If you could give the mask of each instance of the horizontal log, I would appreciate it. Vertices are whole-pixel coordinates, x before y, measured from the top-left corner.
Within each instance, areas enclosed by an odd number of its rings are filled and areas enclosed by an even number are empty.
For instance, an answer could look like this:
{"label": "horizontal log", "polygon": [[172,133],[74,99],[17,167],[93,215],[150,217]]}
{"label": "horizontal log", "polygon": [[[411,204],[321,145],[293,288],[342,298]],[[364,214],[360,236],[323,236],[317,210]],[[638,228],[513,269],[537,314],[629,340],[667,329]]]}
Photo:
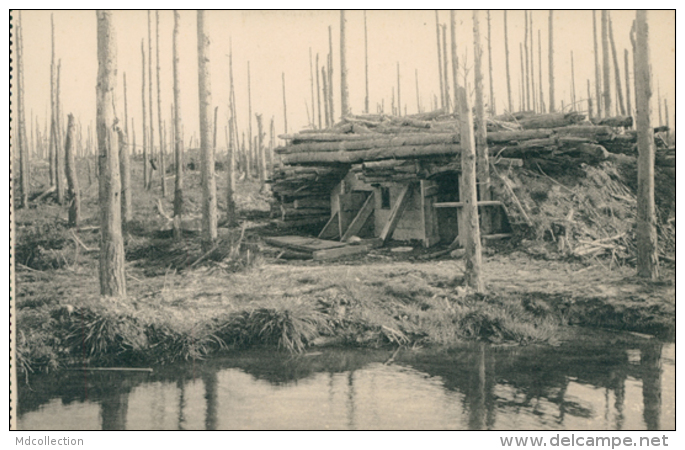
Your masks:
{"label": "horizontal log", "polygon": [[290,140],[294,143],[303,142],[335,142],[343,140],[364,140],[369,139],[369,136],[350,133],[337,133],[323,132],[323,130],[319,130],[319,133],[312,133],[282,134],[277,137],[286,140]]}
{"label": "horizontal log", "polygon": [[[461,208],[466,204],[463,202],[437,202],[433,204],[433,208]],[[502,202],[493,200],[491,201],[478,201],[476,206],[502,206]]]}
{"label": "horizontal log", "polygon": [[294,209],[311,208],[326,208],[330,210],[330,197],[307,197],[294,200],[293,205]]}
{"label": "horizontal log", "polygon": [[298,153],[283,155],[283,161],[288,164],[311,164],[340,163],[351,164],[369,161],[387,159],[403,159],[439,155],[455,155],[459,154],[459,146],[454,144],[432,144],[430,145],[416,146],[416,145],[387,148],[378,148],[358,151],[336,152],[327,152],[323,153],[317,152]]}
{"label": "horizontal log", "polygon": [[488,133],[487,138],[488,143],[507,143],[518,142],[533,139],[541,139],[546,138],[552,135],[553,131],[544,129],[542,130],[533,130],[511,131],[503,131]]}
{"label": "horizontal log", "polygon": [[361,169],[365,171],[374,170],[382,170],[386,169],[401,170],[401,168],[408,169],[416,169],[415,163],[404,160],[382,160],[380,161],[375,161],[365,162],[360,165]]}
{"label": "horizontal log", "polygon": [[377,138],[361,140],[343,140],[335,142],[316,142],[297,144],[275,148],[274,152],[278,154],[307,153],[305,152],[324,152],[347,151],[362,150],[374,148],[397,147],[407,145],[445,144],[458,143],[459,139],[457,135],[448,133],[442,134],[437,134],[417,133],[417,134]]}
{"label": "horizontal log", "polygon": [[598,119],[593,119],[592,122],[597,125],[603,125],[613,127],[625,127],[625,128],[633,126],[633,120],[632,116],[616,116],[614,117],[610,117]]}
{"label": "horizontal log", "polygon": [[581,122],[585,119],[585,116],[576,112],[572,112],[568,113],[555,113],[541,114],[523,118],[518,121],[519,125],[524,129],[553,128],[562,127],[575,124]]}

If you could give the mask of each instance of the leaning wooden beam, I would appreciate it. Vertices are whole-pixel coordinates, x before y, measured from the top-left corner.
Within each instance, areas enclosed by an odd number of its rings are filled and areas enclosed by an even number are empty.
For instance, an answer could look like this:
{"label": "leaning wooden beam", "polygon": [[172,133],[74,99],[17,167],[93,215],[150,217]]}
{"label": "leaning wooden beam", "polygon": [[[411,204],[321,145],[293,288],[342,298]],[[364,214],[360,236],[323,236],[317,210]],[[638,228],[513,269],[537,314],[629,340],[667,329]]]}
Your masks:
{"label": "leaning wooden beam", "polygon": [[385,243],[391,237],[408,202],[408,200],[411,196],[412,184],[407,184],[402,190],[392,209],[389,217],[379,237]]}
{"label": "leaning wooden beam", "polygon": [[345,242],[350,238],[357,235],[361,230],[368,219],[374,210],[374,195],[372,192],[368,197],[355,217],[350,224],[348,228],[340,239]]}
{"label": "leaning wooden beam", "polygon": [[320,239],[336,239],[340,236],[339,217],[339,213],[336,212],[329,220],[324,227],[317,237]]}

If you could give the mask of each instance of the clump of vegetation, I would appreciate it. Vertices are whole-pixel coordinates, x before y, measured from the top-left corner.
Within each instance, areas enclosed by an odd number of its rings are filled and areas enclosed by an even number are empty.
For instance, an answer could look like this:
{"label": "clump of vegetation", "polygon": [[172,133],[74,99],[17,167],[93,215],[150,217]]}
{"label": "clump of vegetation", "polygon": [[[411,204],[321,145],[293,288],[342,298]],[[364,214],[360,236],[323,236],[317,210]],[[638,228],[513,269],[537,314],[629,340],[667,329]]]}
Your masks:
{"label": "clump of vegetation", "polygon": [[74,358],[80,356],[86,359],[100,361],[126,358],[141,352],[148,347],[147,337],[144,329],[136,319],[127,311],[122,311],[118,308],[99,304],[95,304],[76,308],[65,313],[59,312],[58,326],[63,336],[63,345]]}
{"label": "clump of vegetation", "polygon": [[226,342],[241,347],[256,345],[274,346],[292,353],[298,353],[304,351],[309,344],[323,333],[330,333],[331,329],[325,316],[315,309],[312,304],[299,299],[286,298],[266,301],[250,307],[246,310],[230,315],[221,321],[217,328],[219,336]]}
{"label": "clump of vegetation", "polygon": [[18,238],[16,242],[13,256],[17,262],[26,266],[38,270],[57,269],[62,267],[67,263],[61,252],[69,241],[66,227],[60,222],[53,223],[45,221],[23,227],[17,232]]}
{"label": "clump of vegetation", "polygon": [[176,329],[168,324],[151,323],[144,329],[149,345],[149,353],[159,362],[173,362],[179,360],[202,360],[215,351],[226,347],[224,341],[216,335],[208,325],[203,323],[192,326],[189,330],[183,331]]}

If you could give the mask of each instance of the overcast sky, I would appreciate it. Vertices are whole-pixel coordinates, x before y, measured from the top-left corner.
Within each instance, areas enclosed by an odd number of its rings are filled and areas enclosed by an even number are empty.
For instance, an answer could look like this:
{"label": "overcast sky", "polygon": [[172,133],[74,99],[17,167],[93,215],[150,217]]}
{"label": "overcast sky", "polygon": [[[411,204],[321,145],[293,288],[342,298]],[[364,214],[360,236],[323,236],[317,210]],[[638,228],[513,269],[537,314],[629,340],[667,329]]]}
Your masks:
{"label": "overcast sky", "polygon": [[[207,26],[210,39],[210,60],[212,103],[219,108],[219,145],[224,146],[223,129],[228,116],[229,83],[228,54],[231,40],[239,127],[246,129],[248,115],[247,98],[247,63],[250,61],[253,121],[255,112],[263,114],[267,132],[269,120],[274,117],[277,134],[284,131],[281,74],[285,73],[288,120],[288,132],[294,132],[308,126],[306,104],[311,108],[309,48],[323,66],[329,48],[328,26],[332,27],[333,37],[335,100],[336,116],[340,115],[340,11],[207,11]],[[401,71],[401,99],[410,114],[417,111],[415,74],[417,70],[422,105],[426,110],[439,90],[435,19],[435,11],[375,11],[367,11],[370,100],[372,113],[384,98],[386,113],[390,110],[392,91],[397,85],[397,62]],[[61,99],[64,113],[74,113],[84,127],[95,121],[96,51],[96,15],[94,11],[54,11],[56,57],[61,60]],[[571,68],[571,51],[574,55],[576,98],[586,99],[586,79],[591,81],[594,96],[594,68],[592,11],[556,11],[554,15],[554,52],[557,108],[562,100],[570,104]],[[123,74],[126,73],[129,125],[134,118],[138,145],[142,140],[141,71],[141,40],[147,50],[147,11],[114,11],[113,16],[118,51],[117,110],[123,119]],[[32,110],[42,125],[49,110],[50,48],[50,11],[24,11],[22,15],[24,31],[25,86],[27,123]],[[659,86],[662,97],[668,100],[671,125],[675,111],[675,13],[671,11],[652,11],[648,14],[655,97]],[[182,91],[182,116],[186,139],[198,131],[197,59],[196,12],[182,11],[180,56]],[[364,107],[364,12],[350,10],[347,15],[347,61],[351,111],[360,114]],[[171,120],[173,12],[162,10],[159,14],[162,116],[167,123]],[[495,97],[498,113],[506,108],[506,88],[503,11],[491,11],[492,52]],[[510,59],[514,105],[518,107],[520,71],[519,43],[524,41],[524,11],[510,11],[508,15]],[[612,11],[614,32],[621,71],[621,84],[625,91],[623,49],[631,50],[629,32],[635,13],[631,11]],[[538,79],[538,30],[541,30],[545,101],[548,102],[547,65],[549,11],[532,11],[535,47],[534,58],[536,84]],[[472,11],[457,11],[458,56],[470,69],[473,63]],[[480,13],[484,51],[485,91],[489,93],[487,70],[487,12]],[[153,78],[155,74],[155,16],[152,12]],[[440,22],[449,25],[449,11],[439,11]],[[634,108],[635,102],[631,74],[631,95]],[[154,104],[154,119],[157,130],[157,108]],[[659,119],[654,102],[654,122]],[[598,37],[601,37],[598,11]],[[156,103],[156,86],[152,92]]]}

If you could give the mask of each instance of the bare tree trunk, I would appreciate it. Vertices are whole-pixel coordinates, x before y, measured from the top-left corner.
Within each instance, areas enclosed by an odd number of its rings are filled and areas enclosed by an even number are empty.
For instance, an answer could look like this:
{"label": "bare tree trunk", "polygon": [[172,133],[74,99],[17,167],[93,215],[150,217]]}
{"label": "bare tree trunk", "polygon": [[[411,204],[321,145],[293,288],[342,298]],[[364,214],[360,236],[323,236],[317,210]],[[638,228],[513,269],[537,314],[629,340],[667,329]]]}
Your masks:
{"label": "bare tree trunk", "polygon": [[647,18],[647,11],[637,10],[636,16],[635,90],[636,96],[638,147],[638,163],[637,228],[636,232],[637,242],[637,274],[641,277],[655,279],[659,277],[656,219],[654,197],[654,166],[655,148],[651,115],[652,82],[650,70],[649,29]]}
{"label": "bare tree trunk", "polygon": [[666,134],[667,138],[667,143],[669,146],[673,145],[671,142],[671,134],[669,120],[669,115],[668,104],[667,99],[664,99],[664,108],[665,120],[665,124],[667,128]]}
{"label": "bare tree trunk", "polygon": [[662,112],[662,107],[660,91],[660,86],[657,80],[657,95],[658,115],[658,126],[662,126],[663,125]]}
{"label": "bare tree trunk", "polygon": [[436,28],[436,37],[438,57],[438,70],[440,78],[440,90],[441,108],[444,109],[446,108],[445,100],[444,77],[442,58],[443,57],[442,52],[441,45],[440,28],[438,10],[435,10]]}
{"label": "bare tree trunk", "polygon": [[511,88],[510,66],[509,53],[508,33],[507,18],[507,10],[504,10],[504,26],[505,48],[506,72],[507,87],[508,103],[508,108],[509,112],[513,112],[513,104]]}
{"label": "bare tree trunk", "polygon": [[542,53],[541,49],[542,45],[541,34],[541,30],[538,30],[538,44],[539,76],[538,82],[539,86],[540,111],[541,112],[546,114],[546,106],[544,100],[544,92],[542,70],[542,64],[543,66],[542,57]]}
{"label": "bare tree trunk", "polygon": [[554,71],[554,63],[553,58],[554,54],[553,39],[553,12],[551,9],[549,12],[549,22],[548,26],[549,30],[549,54],[548,58],[549,62],[549,112],[552,113],[556,111],[555,104]]}
{"label": "bare tree trunk", "polygon": [[587,80],[587,95],[588,115],[588,119],[592,119],[593,117],[593,104],[591,94],[590,80],[588,78]]}
{"label": "bare tree trunk", "polygon": [[340,10],[340,46],[341,68],[341,117],[345,117],[350,114],[349,99],[349,89],[347,77],[348,76],[348,72],[346,60],[346,23],[345,10]]}
{"label": "bare tree trunk", "polygon": [[[149,100],[148,104],[149,114],[149,146],[150,160],[154,161],[156,158],[154,134],[153,105],[154,105],[153,98],[152,51],[152,32],[151,11],[148,10],[148,96]],[[152,183],[152,171],[154,166],[151,164],[148,180],[147,190],[151,189]]]}
{"label": "bare tree trunk", "polygon": [[601,89],[602,81],[601,83],[602,77],[601,70],[599,60],[599,56],[598,35],[597,28],[596,11],[592,10],[593,26],[594,55],[595,71],[595,93],[596,101],[597,117],[600,118],[602,117],[602,87]]}
{"label": "bare tree trunk", "polygon": [[322,129],[322,124],[321,101],[321,87],[320,83],[319,62],[319,52],[316,55],[316,76],[317,108],[318,125],[318,129]]}
{"label": "bare tree trunk", "polygon": [[254,155],[252,125],[252,116],[251,93],[251,80],[250,63],[248,60],[247,64],[248,84],[248,152],[249,150],[247,165],[249,168],[246,178],[247,179],[251,178],[248,176],[258,171],[253,171],[255,159]]}
{"label": "bare tree trunk", "polygon": [[130,177],[128,149],[128,138],[122,129],[117,125],[116,130],[118,134],[118,144],[121,184],[121,216],[122,230],[126,231],[127,224],[131,218],[131,209],[132,193],[130,190]]}
{"label": "bare tree trunk", "polygon": [[[368,61],[368,41],[367,18],[366,9],[364,12],[364,34],[365,56],[365,114],[369,114],[369,84]],[[318,68],[318,61],[317,66]]]}
{"label": "bare tree trunk", "polygon": [[182,232],[181,227],[184,210],[183,191],[184,186],[183,173],[184,162],[183,153],[183,143],[181,109],[180,78],[180,73],[179,68],[180,60],[178,48],[179,44],[180,28],[180,15],[178,11],[174,9],[173,48],[173,94],[174,102],[173,106],[174,116],[174,141],[175,161],[174,212],[173,231],[174,239],[178,241],[182,239]]}
{"label": "bare tree trunk", "polygon": [[575,80],[575,75],[574,62],[573,51],[571,51],[571,94],[572,110],[576,112],[576,101]]}
{"label": "bare tree trunk", "polygon": [[235,223],[235,203],[234,199],[235,183],[235,179],[234,175],[235,171],[235,165],[234,138],[233,121],[231,116],[227,129],[231,131],[225,131],[228,133],[226,137],[227,143],[227,189],[226,193],[227,203],[226,220],[227,226],[232,227]]}
{"label": "bare tree trunk", "polygon": [[624,49],[624,62],[625,74],[626,96],[626,104],[627,106],[626,111],[627,115],[631,116],[633,115],[631,98],[630,89],[629,63],[629,53],[627,49]]}
{"label": "bare tree trunk", "polygon": [[56,96],[56,119],[55,123],[56,133],[55,135],[56,139],[56,165],[55,163],[56,177],[55,175],[57,201],[60,205],[64,204],[64,193],[65,181],[64,168],[63,139],[62,137],[61,118],[60,81],[61,77],[61,59],[59,59],[57,67]]}
{"label": "bare tree trunk", "polygon": [[417,113],[421,113],[422,112],[421,107],[419,90],[418,73],[418,69],[415,69],[415,75],[416,93],[417,109]]}
{"label": "bare tree trunk", "polygon": [[264,143],[264,138],[265,134],[263,130],[262,114],[256,114],[257,125],[258,129],[258,140],[257,138],[258,146],[257,148],[258,152],[259,179],[261,184],[261,188],[263,191],[265,187],[266,177],[266,163]]}
{"label": "bare tree trunk", "polygon": [[310,46],[309,51],[310,75],[311,97],[311,109],[312,107],[311,122],[312,128],[316,127],[315,121],[316,117],[314,89],[314,82],[313,61],[312,50]]}
{"label": "bare tree trunk", "polygon": [[[488,51],[489,73],[489,90],[490,94],[489,101],[489,111],[492,116],[496,115],[496,107],[494,94],[493,71],[492,56],[491,33],[491,22],[490,9],[487,12],[488,36],[487,38],[488,42]],[[454,65],[454,58],[453,63]]]}
{"label": "bare tree trunk", "polygon": [[445,107],[447,111],[452,111],[449,84],[449,60],[447,54],[446,25],[442,25],[442,35],[443,53],[443,57],[445,88]]}
{"label": "bare tree trunk", "polygon": [[[479,188],[480,200],[486,201],[491,199],[490,192],[490,183],[486,117],[485,113],[482,65],[482,49],[480,36],[479,11],[473,10],[474,63],[475,91],[476,133],[475,137],[477,161],[477,180]],[[485,210],[482,218],[484,230],[489,233],[491,226],[490,215]]]}
{"label": "bare tree trunk", "polygon": [[609,48],[608,27],[608,12],[604,9],[601,13],[602,52],[603,54],[603,77],[604,103],[603,101],[604,109],[604,116],[609,118],[612,114],[611,110],[612,102],[611,96],[610,75]]}
{"label": "bare tree trunk", "polygon": [[617,97],[617,103],[619,107],[620,114],[624,116],[626,115],[626,111],[623,96],[621,82],[620,66],[619,65],[613,31],[613,26],[611,18],[607,11],[608,18],[609,30],[609,35],[612,55],[614,67],[615,74],[615,78]]}
{"label": "bare tree trunk", "polygon": [[16,55],[15,55],[17,87],[16,93],[17,109],[17,121],[18,125],[15,131],[13,142],[15,149],[19,156],[20,174],[20,197],[19,206],[23,208],[28,208],[29,185],[29,166],[28,157],[29,151],[26,139],[25,122],[24,81],[23,50],[23,27],[21,23],[21,13],[17,11],[16,24]]}
{"label": "bare tree trunk", "polygon": [[142,70],[142,81],[141,85],[142,99],[141,101],[142,105],[142,113],[143,119],[142,123],[143,137],[143,183],[145,190],[149,184],[148,175],[148,170],[149,158],[148,147],[147,124],[146,98],[145,93],[146,67],[144,45],[144,38],[141,42]]}
{"label": "bare tree trunk", "polygon": [[166,165],[165,156],[166,150],[164,144],[164,134],[162,130],[161,94],[160,71],[159,42],[159,11],[155,11],[155,19],[156,27],[155,25],[156,37],[156,70],[157,92],[157,104],[159,133],[159,150],[160,160],[159,169],[161,180],[161,187],[162,197],[166,197],[166,183],[165,179],[166,171]]}
{"label": "bare tree trunk", "polygon": [[[532,11],[530,11],[528,15],[529,17],[529,39],[530,43],[529,47],[530,59],[530,83],[531,95],[532,109],[535,111],[539,111],[537,100],[537,92],[535,84],[535,70],[534,59],[534,39],[533,26]],[[541,61],[538,62],[541,64]]]}
{"label": "bare tree trunk", "polygon": [[327,76],[326,71],[324,67],[321,68],[322,73],[323,87],[324,106],[325,118],[325,123],[327,129],[331,126],[330,116],[329,118],[330,113],[329,98],[327,82]]}
{"label": "bare tree trunk", "polygon": [[274,118],[272,115],[270,122],[270,142],[268,156],[269,168],[268,173],[270,178],[273,171],[273,167],[277,164],[274,160],[274,155],[273,150],[275,147],[275,127]]}
{"label": "bare tree trunk", "polygon": [[523,44],[519,42],[520,58],[520,66],[521,64],[520,71],[520,111],[526,110],[526,106],[525,101],[526,103],[525,92],[525,74],[524,53]]}
{"label": "bare tree trunk", "polygon": [[468,98],[468,83],[466,82],[464,88],[458,86],[460,103],[459,119],[460,117],[461,166],[462,172],[460,194],[460,200],[463,204],[461,211],[463,219],[460,223],[464,225],[459,231],[465,251],[465,283],[477,292],[484,292],[484,284],[481,271],[482,259],[477,200],[476,181],[476,160],[472,110]]}
{"label": "bare tree trunk", "polygon": [[456,14],[454,10],[450,10],[450,49],[451,57],[453,62],[452,67],[452,79],[454,88],[454,97],[455,111],[459,110],[458,109],[459,100],[458,98],[459,94],[456,88],[459,84],[458,79],[459,62],[457,54],[456,24]]}
{"label": "bare tree trunk", "polygon": [[400,66],[398,61],[397,64],[397,87],[398,107],[398,116],[402,115],[401,91],[400,84],[401,86],[400,70]]}
{"label": "bare tree trunk", "polygon": [[51,87],[50,88],[50,99],[51,103],[50,108],[49,153],[50,186],[56,186],[56,171],[57,139],[55,135],[56,129],[55,125],[56,117],[56,73],[57,67],[55,61],[55,37],[54,14],[51,14],[51,55],[50,78]]}
{"label": "bare tree trunk", "polygon": [[111,23],[111,11],[97,11],[98,70],[97,95],[97,134],[99,153],[100,176],[99,187],[100,223],[101,228],[99,268],[100,282],[100,294],[104,296],[119,297],[126,297],[125,263],[124,246],[121,225],[121,217],[120,192],[121,188],[118,155],[118,137],[115,130],[116,120],[114,109],[117,57],[115,33]]}
{"label": "bare tree trunk", "polygon": [[282,74],[282,83],[283,99],[284,121],[284,131],[287,135],[288,132],[287,119],[287,112],[286,97],[285,80],[285,76],[283,71]]}
{"label": "bare tree trunk", "polygon": [[210,118],[211,96],[211,86],[209,66],[209,47],[210,41],[205,29],[205,13],[201,9],[197,14],[198,71],[199,91],[200,129],[201,153],[201,181],[203,193],[202,200],[202,238],[204,251],[209,251],[217,237],[217,219],[216,188],[214,174],[214,153],[211,144],[211,129]]}
{"label": "bare tree trunk", "polygon": [[526,109],[531,110],[530,68],[529,53],[528,38],[529,40],[529,22],[528,17],[529,13],[528,10],[524,10],[524,22],[525,20],[524,35],[525,67],[525,76],[524,91],[526,103]]}
{"label": "bare tree trunk", "polygon": [[328,80],[329,102],[329,106],[330,110],[329,114],[331,126],[335,124],[334,96],[333,69],[333,49],[332,30],[331,26],[328,27],[329,37],[329,46],[328,69]]}
{"label": "bare tree trunk", "polygon": [[80,193],[78,180],[75,166],[74,145],[74,118],[72,114],[68,114],[68,118],[67,133],[65,147],[65,164],[67,183],[67,200],[69,204],[68,223],[69,227],[78,227],[80,222]]}
{"label": "bare tree trunk", "polygon": [[231,114],[233,124],[234,154],[234,162],[236,158],[236,152],[238,155],[238,161],[239,161],[241,170],[244,171],[245,169],[242,163],[239,141],[239,136],[238,131],[236,98],[235,94],[233,73],[232,54],[232,42],[231,40],[229,52],[229,65],[230,87],[230,92]]}

